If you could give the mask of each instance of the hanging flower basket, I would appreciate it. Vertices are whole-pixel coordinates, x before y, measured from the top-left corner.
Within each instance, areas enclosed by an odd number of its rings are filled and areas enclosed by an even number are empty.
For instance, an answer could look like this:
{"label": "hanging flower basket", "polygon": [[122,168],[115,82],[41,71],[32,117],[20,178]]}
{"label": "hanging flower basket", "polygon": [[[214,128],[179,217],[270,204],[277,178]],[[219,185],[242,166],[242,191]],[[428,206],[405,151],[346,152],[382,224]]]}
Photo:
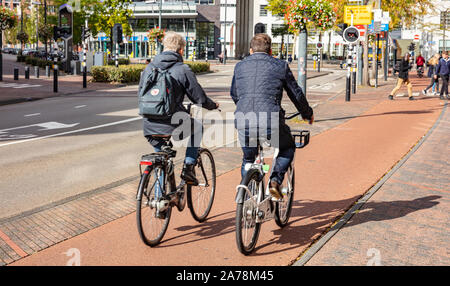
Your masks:
{"label": "hanging flower basket", "polygon": [[289,27],[289,32],[298,33],[311,27],[324,31],[332,28],[336,20],[336,10],[331,3],[326,0],[290,0],[286,7],[285,16],[285,20]]}
{"label": "hanging flower basket", "polygon": [[0,7],[0,28],[2,31],[8,29],[13,28],[17,22],[17,17],[11,9],[4,7]]}
{"label": "hanging flower basket", "polygon": [[22,32],[18,32],[16,37],[19,42],[23,44],[24,43],[28,42],[29,36],[25,32],[21,31]]}
{"label": "hanging flower basket", "polygon": [[148,32],[148,36],[149,40],[155,41],[153,40],[155,40],[159,42],[163,42],[162,41],[165,35],[165,30],[161,29],[158,27],[151,29]]}

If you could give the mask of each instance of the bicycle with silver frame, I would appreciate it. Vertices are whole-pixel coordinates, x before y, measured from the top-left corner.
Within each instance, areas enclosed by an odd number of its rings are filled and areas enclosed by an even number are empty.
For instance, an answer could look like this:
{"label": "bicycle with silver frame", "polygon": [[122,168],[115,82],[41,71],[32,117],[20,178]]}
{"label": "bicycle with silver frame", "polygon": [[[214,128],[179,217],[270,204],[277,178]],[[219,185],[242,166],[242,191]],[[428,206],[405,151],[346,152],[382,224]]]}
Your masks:
{"label": "bicycle with silver frame", "polygon": [[[280,150],[276,147],[273,154],[272,169],[264,161],[264,144],[270,147],[270,143],[258,141],[258,152],[255,162],[246,165],[245,168],[247,172],[240,185],[236,187],[237,194],[236,197],[236,240],[237,246],[240,252],[245,255],[251,254],[254,250],[258,239],[261,226],[262,223],[275,219],[276,224],[281,228],[287,225],[291,214],[295,185],[295,172],[294,168],[295,156],[286,173],[285,179],[280,187],[284,198],[277,200],[269,194],[269,184],[265,185],[264,178],[266,173],[272,173],[275,160]],[[310,136],[310,132],[306,130],[292,130],[291,133],[295,141],[296,148],[304,148],[309,142]],[[301,113],[295,113],[285,118],[287,121],[296,117]]]}

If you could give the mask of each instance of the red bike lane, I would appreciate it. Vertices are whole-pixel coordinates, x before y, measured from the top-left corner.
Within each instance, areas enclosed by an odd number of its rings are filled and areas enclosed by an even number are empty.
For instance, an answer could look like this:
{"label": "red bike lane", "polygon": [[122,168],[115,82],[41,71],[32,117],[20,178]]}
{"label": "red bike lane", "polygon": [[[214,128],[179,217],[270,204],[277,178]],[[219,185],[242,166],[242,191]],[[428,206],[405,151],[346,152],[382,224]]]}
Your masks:
{"label": "red bike lane", "polygon": [[174,210],[167,233],[159,246],[151,248],[143,244],[137,232],[135,213],[116,220],[17,261],[10,265],[66,265],[70,258],[67,254],[72,249],[79,249],[81,265],[222,265],[289,265],[318,238],[360,197],[386,173],[426,133],[436,120],[442,109],[442,102],[435,98],[426,98],[410,102],[406,98],[392,101],[382,101],[364,113],[334,128],[312,137],[310,145],[306,149],[298,150],[295,163],[296,171],[296,184],[293,208],[289,225],[282,229],[278,228],[273,221],[263,224],[255,252],[249,256],[241,255],[236,247],[234,226],[235,208],[235,186],[240,182],[240,173],[238,168],[218,177],[215,201],[208,220],[203,223],[196,223],[186,208],[181,214]]}

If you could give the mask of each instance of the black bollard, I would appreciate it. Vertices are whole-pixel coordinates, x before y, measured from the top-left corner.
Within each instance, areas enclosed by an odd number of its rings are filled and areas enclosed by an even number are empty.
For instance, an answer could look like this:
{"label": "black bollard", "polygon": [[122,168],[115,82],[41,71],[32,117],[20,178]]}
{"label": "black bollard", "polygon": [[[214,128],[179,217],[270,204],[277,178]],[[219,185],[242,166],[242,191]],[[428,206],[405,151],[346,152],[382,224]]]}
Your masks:
{"label": "black bollard", "polygon": [[14,68],[14,80],[19,80],[19,69],[18,68]]}
{"label": "black bollard", "polygon": [[35,77],[38,78],[39,78],[39,67],[37,66],[34,67],[35,71]]}
{"label": "black bollard", "polygon": [[58,91],[58,65],[55,60],[54,68],[54,72],[53,89],[54,93],[57,93]]}
{"label": "black bollard", "polygon": [[25,79],[29,79],[30,73],[30,69],[27,65],[25,68]]}

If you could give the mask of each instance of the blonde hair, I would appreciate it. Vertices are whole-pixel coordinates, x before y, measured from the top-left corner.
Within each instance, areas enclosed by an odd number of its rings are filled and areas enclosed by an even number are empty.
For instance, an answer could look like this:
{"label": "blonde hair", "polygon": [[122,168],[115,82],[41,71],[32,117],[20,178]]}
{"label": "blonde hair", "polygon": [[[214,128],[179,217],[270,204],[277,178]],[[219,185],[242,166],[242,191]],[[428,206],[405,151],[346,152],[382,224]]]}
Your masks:
{"label": "blonde hair", "polygon": [[433,65],[434,66],[438,64],[439,62],[440,55],[439,54],[435,54],[429,61],[428,63],[429,65]]}
{"label": "blonde hair", "polygon": [[186,47],[186,42],[182,36],[172,31],[168,31],[170,32],[166,32],[163,40],[162,43],[164,47],[164,51],[169,51],[178,52]]}

